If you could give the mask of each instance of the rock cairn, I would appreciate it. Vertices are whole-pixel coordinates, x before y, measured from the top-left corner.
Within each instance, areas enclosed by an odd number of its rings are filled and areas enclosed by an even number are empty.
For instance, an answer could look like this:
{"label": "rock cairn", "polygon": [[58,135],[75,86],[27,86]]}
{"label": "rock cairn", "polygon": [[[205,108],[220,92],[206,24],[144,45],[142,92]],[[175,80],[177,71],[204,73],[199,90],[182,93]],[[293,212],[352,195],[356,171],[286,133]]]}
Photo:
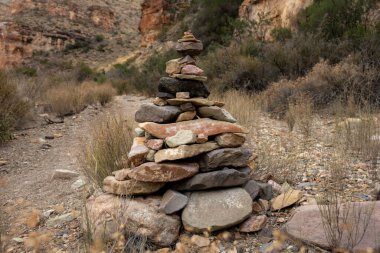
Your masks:
{"label": "rock cairn", "polygon": [[[129,196],[144,195],[140,200],[127,198],[128,206],[132,206],[132,210],[125,212],[129,221],[133,221],[137,224],[133,232],[147,235],[150,240],[159,245],[166,246],[174,243],[178,238],[181,223],[186,231],[197,233],[210,232],[230,227],[246,221],[242,226],[242,231],[250,233],[266,222],[266,216],[258,221],[256,216],[251,219],[253,200],[261,191],[266,192],[258,185],[249,181],[250,168],[248,166],[253,153],[244,146],[247,130],[236,123],[236,119],[223,107],[223,103],[207,99],[210,93],[207,87],[204,83],[207,79],[203,70],[197,67],[195,57],[203,51],[202,42],[196,39],[189,31],[178,42],[176,49],[183,57],[168,61],[166,65],[167,77],[162,77],[159,81],[157,96],[152,103],[142,105],[135,115],[135,119],[140,125],[135,129],[136,135],[128,157],[132,164],[132,168],[115,171],[112,176],[105,178],[103,189],[106,193]],[[150,225],[154,233],[143,233],[148,230],[147,220],[155,220],[154,225]],[[98,202],[98,208],[109,196],[103,196]],[[137,206],[142,209],[139,215],[132,214],[137,210]],[[153,200],[150,196],[163,196]]]}

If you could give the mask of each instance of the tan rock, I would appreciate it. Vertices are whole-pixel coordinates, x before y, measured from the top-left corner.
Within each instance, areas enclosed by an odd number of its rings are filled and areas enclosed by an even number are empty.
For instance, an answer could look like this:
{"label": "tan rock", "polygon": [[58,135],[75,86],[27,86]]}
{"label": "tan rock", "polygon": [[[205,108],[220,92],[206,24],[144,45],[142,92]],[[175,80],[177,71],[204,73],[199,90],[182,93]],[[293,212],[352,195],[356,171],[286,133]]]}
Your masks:
{"label": "tan rock", "polygon": [[112,174],[115,178],[116,180],[121,181],[128,179],[130,179],[128,175],[128,174],[131,170],[129,168],[127,169],[123,169],[115,171],[112,172]]}
{"label": "tan rock", "polygon": [[188,112],[184,112],[179,115],[176,121],[177,122],[187,121],[192,120],[195,118],[196,114],[196,112],[194,111],[186,111]]}
{"label": "tan rock", "polygon": [[197,135],[196,143],[200,144],[205,143],[208,141],[208,136],[204,134],[201,134]]}
{"label": "tan rock", "polygon": [[109,176],[104,179],[103,184],[103,191],[109,193],[117,195],[123,195],[128,196],[133,195],[148,194],[153,193],[157,191],[162,187],[164,186],[164,183],[159,183],[141,182],[131,179],[123,181],[119,181],[114,178],[116,177],[110,176]]}
{"label": "tan rock", "polygon": [[181,74],[188,75],[202,76],[204,73],[204,71],[198,67],[194,65],[185,65],[181,70]]}
{"label": "tan rock", "polygon": [[208,238],[197,235],[193,235],[191,238],[191,243],[196,246],[200,248],[203,247],[209,246],[210,244],[210,242]]}
{"label": "tan rock", "polygon": [[159,151],[155,154],[155,162],[157,163],[165,161],[172,161],[193,157],[203,153],[211,151],[220,147],[214,142],[208,142],[203,144],[183,145],[176,148],[175,148],[164,149]]}
{"label": "tan rock", "polygon": [[[109,194],[103,194],[96,197],[92,197],[87,200],[86,206],[87,220],[90,226],[83,225],[86,228],[90,228],[94,238],[99,238],[107,240],[117,232],[126,233],[131,233],[141,237],[145,237],[150,241],[158,246],[165,247],[169,246],[176,242],[179,236],[181,221],[177,215],[166,215],[158,210],[159,200],[150,198],[136,198],[132,199],[128,198],[122,198]],[[120,231],[121,223],[123,231]]]}
{"label": "tan rock", "polygon": [[164,142],[162,139],[151,139],[146,141],[146,146],[151,149],[155,150],[159,150],[162,149]]}
{"label": "tan rock", "polygon": [[149,150],[148,155],[147,153],[146,160],[149,162],[154,162],[154,156],[157,151],[155,150]]}
{"label": "tan rock", "polygon": [[150,182],[171,182],[180,180],[195,175],[199,170],[199,165],[195,163],[159,163],[149,162],[141,165],[135,168],[129,173],[129,177],[139,181]]}
{"label": "tan rock", "polygon": [[190,130],[197,134],[203,134],[207,136],[212,136],[217,135],[223,133],[247,133],[248,131],[244,128],[236,124],[227,122],[213,120],[205,118],[201,119],[168,124],[159,124],[151,122],[140,123],[138,126],[148,132],[154,136],[162,139],[171,136],[175,135],[177,131],[184,130]]}
{"label": "tan rock", "polygon": [[168,104],[166,100],[158,97],[157,97],[153,100],[153,104],[154,104],[158,106],[163,106]]}
{"label": "tan rock", "polygon": [[239,147],[243,145],[246,139],[244,135],[243,134],[225,133],[224,134],[218,135],[215,139],[219,146],[224,147],[232,148],[235,147]]}
{"label": "tan rock", "polygon": [[169,60],[166,64],[166,72],[168,75],[177,74],[181,73],[181,67],[179,62],[181,58],[177,59]]}
{"label": "tan rock", "polygon": [[196,106],[211,106],[215,104],[215,102],[204,98],[187,98],[189,99],[183,98],[172,98],[174,99],[169,99],[167,100],[168,104],[178,106],[187,103],[191,103]]}
{"label": "tan rock", "polygon": [[173,74],[170,76],[176,78],[180,79],[193,80],[202,82],[206,82],[208,80],[206,76],[189,75],[181,74]]}
{"label": "tan rock", "polygon": [[241,232],[247,232],[245,233],[251,232],[255,232],[259,231],[264,228],[267,222],[267,217],[264,215],[258,215],[260,216],[255,215],[251,215],[251,217],[249,218],[240,225],[239,230]]}
{"label": "tan rock", "polygon": [[71,170],[61,169],[56,169],[53,174],[52,179],[71,179],[79,176],[79,173]]}
{"label": "tan rock", "polygon": [[128,155],[128,159],[136,166],[140,165],[141,164],[145,161],[145,158],[149,151],[149,150],[145,145],[146,138],[144,137],[135,137],[130,151]]}
{"label": "tan rock", "polygon": [[188,92],[177,92],[176,94],[176,98],[179,99],[189,99],[190,97],[190,93]]}
{"label": "tan rock", "polygon": [[290,206],[294,204],[303,197],[303,191],[291,189],[286,192],[282,194],[271,200],[272,211],[273,210],[279,210]]}
{"label": "tan rock", "polygon": [[190,130],[179,130],[174,136],[168,137],[165,140],[166,145],[171,148],[174,148],[183,145],[187,145],[195,143],[197,138],[197,135],[195,134]]}

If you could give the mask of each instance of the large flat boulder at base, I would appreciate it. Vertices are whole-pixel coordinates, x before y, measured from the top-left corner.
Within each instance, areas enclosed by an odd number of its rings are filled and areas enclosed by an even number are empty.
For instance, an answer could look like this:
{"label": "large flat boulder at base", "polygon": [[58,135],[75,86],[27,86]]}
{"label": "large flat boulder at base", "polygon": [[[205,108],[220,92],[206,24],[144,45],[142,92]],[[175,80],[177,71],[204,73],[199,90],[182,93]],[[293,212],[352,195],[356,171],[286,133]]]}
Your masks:
{"label": "large flat boulder at base", "polygon": [[152,162],[148,162],[141,165],[131,170],[128,176],[138,181],[151,182],[169,182],[178,181],[182,179],[190,177],[198,173],[199,169],[198,164],[194,163],[160,163],[160,164]]}
{"label": "large flat boulder at base", "polygon": [[88,199],[86,205],[88,219],[83,219],[89,221],[90,225],[84,224],[84,229],[90,227],[95,238],[110,240],[112,235],[120,230],[120,225],[124,225],[125,231],[139,236],[146,237],[150,242],[163,247],[171,245],[178,239],[181,222],[177,215],[167,215],[159,211],[159,207],[160,201],[152,198],[145,199],[139,198],[129,199],[131,198],[122,198],[109,194],[103,194],[96,197],[93,196]]}
{"label": "large flat boulder at base", "polygon": [[[349,208],[350,212],[348,219],[348,221],[355,221],[355,224],[348,224],[349,226],[353,225],[352,233],[358,231],[360,236],[365,231],[363,238],[353,249],[356,252],[371,252],[367,249],[380,249],[380,239],[379,235],[380,219],[380,201],[374,202],[365,202],[347,203],[345,208]],[[325,249],[331,250],[330,246],[326,237],[320,210],[318,205],[307,205],[296,208],[293,215],[286,225],[285,230],[289,235],[295,239],[300,240],[308,244],[312,244]],[[344,231],[341,243],[341,248],[348,248],[348,229],[344,230]],[[352,217],[353,213],[357,214],[361,211],[361,218],[359,222],[357,218]],[[369,226],[364,230],[366,218]],[[346,212],[341,209],[341,213]],[[344,222],[341,219],[342,226]]]}
{"label": "large flat boulder at base", "polygon": [[219,148],[219,147],[216,142],[207,142],[202,144],[182,145],[178,147],[174,148],[170,148],[161,150],[156,153],[154,157],[156,163],[159,163],[165,161],[173,161],[183,159],[190,158],[209,151]]}
{"label": "large flat boulder at base", "polygon": [[139,127],[143,129],[147,132],[156,137],[163,139],[175,135],[178,131],[183,130],[190,130],[194,133],[198,135],[202,134],[206,136],[212,136],[217,135],[223,133],[247,133],[247,130],[241,126],[237,124],[222,121],[218,121],[210,119],[205,118],[203,119],[199,119],[180,122],[169,124],[159,124],[151,122],[140,123]]}
{"label": "large flat boulder at base", "polygon": [[130,179],[122,181],[118,181],[115,177],[111,176],[107,176],[103,181],[103,191],[109,193],[119,195],[131,196],[132,195],[140,195],[153,193],[157,191],[164,186],[164,183],[141,182],[137,181],[133,179]]}
{"label": "large flat boulder at base", "polygon": [[199,233],[206,231],[216,231],[236,225],[245,220],[252,212],[252,200],[248,193],[243,188],[231,188],[227,189],[211,191],[195,192],[191,194],[188,204],[182,214],[182,221],[186,230],[189,231]]}
{"label": "large flat boulder at base", "polygon": [[200,81],[180,79],[168,77],[162,77],[159,81],[158,90],[159,92],[163,92],[172,94],[176,94],[178,92],[188,92],[190,93],[190,97],[203,97],[207,98],[208,97],[210,93],[207,87],[204,83]]}
{"label": "large flat boulder at base", "polygon": [[252,156],[252,152],[247,148],[223,148],[221,149],[215,150],[207,153],[200,156],[199,162],[201,171],[209,171],[217,169],[220,167],[230,166],[235,167],[246,167],[249,162],[250,157]]}
{"label": "large flat boulder at base", "polygon": [[224,169],[216,171],[205,173],[200,173],[188,179],[179,182],[173,186],[174,189],[183,191],[184,190],[192,191],[197,190],[202,190],[214,188],[221,188],[237,186],[243,185],[245,183],[250,179],[247,174],[234,169]]}
{"label": "large flat boulder at base", "polygon": [[145,122],[167,123],[168,122],[174,121],[181,112],[182,112],[180,108],[175,106],[159,106],[152,104],[143,104],[138,110],[135,114],[135,121],[140,123]]}

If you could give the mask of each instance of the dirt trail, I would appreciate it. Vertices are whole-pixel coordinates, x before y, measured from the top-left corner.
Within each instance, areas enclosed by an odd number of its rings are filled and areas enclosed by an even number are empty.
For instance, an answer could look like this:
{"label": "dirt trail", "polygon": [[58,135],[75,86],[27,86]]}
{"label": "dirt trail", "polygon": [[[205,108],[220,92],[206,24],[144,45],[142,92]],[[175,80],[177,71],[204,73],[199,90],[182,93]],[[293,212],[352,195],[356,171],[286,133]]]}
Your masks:
{"label": "dirt trail", "polygon": [[[37,128],[16,132],[16,139],[0,147],[0,159],[8,163],[0,167],[0,231],[3,236],[0,242],[0,252],[6,248],[6,252],[28,252],[24,245],[34,241],[26,239],[36,237],[41,241],[47,240],[45,244],[51,249],[45,252],[77,252],[82,246],[82,234],[78,218],[65,224],[48,228],[46,224],[47,220],[63,214],[71,213],[75,216],[79,213],[72,210],[81,210],[84,197],[83,191],[72,188],[72,184],[81,178],[85,179],[81,174],[78,158],[82,144],[87,138],[95,120],[105,113],[114,113],[121,114],[127,118],[131,117],[145,98],[133,96],[118,96],[108,106],[98,108],[90,107],[78,115],[66,118],[63,124],[44,125]],[[57,169],[64,169],[77,172],[81,175],[68,180],[58,179],[52,179],[53,172]],[[54,139],[46,141],[45,136],[56,135]],[[55,210],[49,217],[43,213],[49,210]],[[6,246],[1,249],[1,244],[4,240]]]}

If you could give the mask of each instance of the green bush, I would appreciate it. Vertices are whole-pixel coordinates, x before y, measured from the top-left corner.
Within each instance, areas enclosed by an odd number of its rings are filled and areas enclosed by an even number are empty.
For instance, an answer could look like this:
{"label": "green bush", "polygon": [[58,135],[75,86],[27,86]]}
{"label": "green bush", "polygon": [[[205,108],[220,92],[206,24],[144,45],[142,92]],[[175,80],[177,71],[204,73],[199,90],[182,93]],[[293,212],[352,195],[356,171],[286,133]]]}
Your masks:
{"label": "green bush", "polygon": [[22,66],[24,67],[20,67],[16,69],[16,72],[22,74],[26,76],[33,77],[37,76],[37,70],[35,68],[27,66]]}
{"label": "green bush", "polygon": [[94,75],[94,71],[86,64],[82,62],[78,64],[76,72],[76,79],[80,82],[85,81],[83,80],[89,79]]}
{"label": "green bush", "polygon": [[23,101],[23,99],[19,96],[16,85],[10,81],[8,76],[4,73],[0,72],[0,125],[0,143],[3,143],[11,138],[11,132],[14,126],[17,122],[20,119],[28,112],[29,106],[27,102]]}
{"label": "green bush", "polygon": [[277,41],[284,42],[288,39],[292,38],[292,32],[290,28],[280,27],[276,27],[278,28],[274,28],[271,32],[271,36]]}
{"label": "green bush", "polygon": [[96,34],[95,39],[97,42],[101,42],[104,41],[104,36],[102,35],[97,35]]}

